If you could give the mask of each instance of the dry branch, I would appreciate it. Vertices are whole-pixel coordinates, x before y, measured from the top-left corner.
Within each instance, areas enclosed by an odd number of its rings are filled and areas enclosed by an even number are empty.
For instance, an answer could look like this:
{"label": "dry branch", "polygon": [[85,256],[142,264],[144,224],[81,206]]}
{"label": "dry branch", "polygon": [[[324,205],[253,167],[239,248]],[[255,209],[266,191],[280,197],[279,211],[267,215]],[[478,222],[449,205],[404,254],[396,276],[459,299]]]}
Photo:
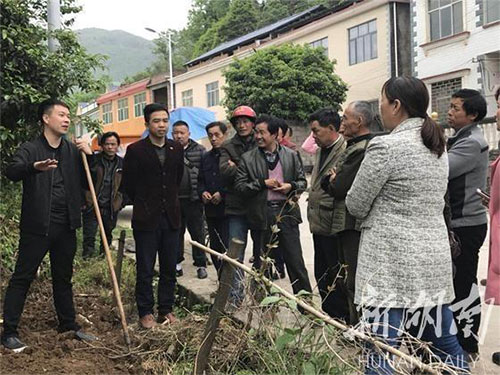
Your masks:
{"label": "dry branch", "polygon": [[321,319],[324,322],[350,334],[363,341],[368,342],[380,349],[399,357],[405,361],[411,366],[415,366],[422,371],[426,371],[433,375],[440,375],[442,370],[453,370],[441,362],[431,365],[424,363],[417,358],[401,351],[393,347],[362,332],[355,330],[351,327],[344,324],[317,310],[270,280],[256,272],[249,267],[225,255],[211,249],[195,241],[190,240],[191,245],[195,246],[209,254],[216,256],[225,261],[243,270],[254,278],[263,282],[266,286],[271,287],[285,297],[296,302],[298,306],[302,307],[306,311],[317,318]]}

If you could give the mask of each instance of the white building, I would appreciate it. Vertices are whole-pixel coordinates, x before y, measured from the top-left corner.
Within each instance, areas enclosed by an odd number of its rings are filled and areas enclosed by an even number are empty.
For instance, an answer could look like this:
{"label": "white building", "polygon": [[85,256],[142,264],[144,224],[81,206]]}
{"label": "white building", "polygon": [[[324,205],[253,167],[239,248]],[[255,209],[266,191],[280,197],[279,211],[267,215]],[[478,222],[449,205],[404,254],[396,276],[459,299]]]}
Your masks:
{"label": "white building", "polygon": [[470,88],[480,90],[486,97],[488,104],[488,117],[494,116],[496,105],[493,94],[500,85],[500,0],[412,0],[411,7],[412,38],[413,42],[412,51],[412,64],[413,74],[424,81],[427,85],[431,96],[431,110],[438,113],[440,122],[445,119],[451,94],[461,88]]}

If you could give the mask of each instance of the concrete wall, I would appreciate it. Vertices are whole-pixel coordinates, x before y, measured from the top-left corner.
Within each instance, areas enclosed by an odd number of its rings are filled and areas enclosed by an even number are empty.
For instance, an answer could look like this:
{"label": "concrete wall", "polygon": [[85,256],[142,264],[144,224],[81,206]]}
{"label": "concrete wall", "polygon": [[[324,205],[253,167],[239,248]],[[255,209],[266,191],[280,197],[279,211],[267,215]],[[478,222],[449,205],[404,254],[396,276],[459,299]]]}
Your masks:
{"label": "concrete wall", "polygon": [[480,24],[479,6],[475,0],[463,0],[463,18],[464,32],[445,38],[430,43],[429,20],[427,8],[427,1],[412,0],[413,14],[413,31],[414,41],[413,45],[414,65],[416,75],[425,81],[429,88],[429,93],[431,83],[459,77],[462,79],[462,87],[483,90],[489,101],[489,106],[488,116],[493,116],[495,107],[492,101],[492,89],[496,84],[500,84],[499,67],[496,63],[496,82],[489,86],[483,85],[478,57],[482,55],[499,51],[500,29],[500,23],[485,25]]}

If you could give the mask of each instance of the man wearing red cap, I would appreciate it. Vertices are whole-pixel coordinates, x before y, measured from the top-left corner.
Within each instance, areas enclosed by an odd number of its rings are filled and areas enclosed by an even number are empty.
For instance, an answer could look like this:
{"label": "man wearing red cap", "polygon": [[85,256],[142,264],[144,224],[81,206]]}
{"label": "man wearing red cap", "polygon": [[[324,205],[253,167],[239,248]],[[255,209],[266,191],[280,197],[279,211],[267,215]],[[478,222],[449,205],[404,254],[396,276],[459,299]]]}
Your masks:
{"label": "man wearing red cap", "polygon": [[[248,106],[239,106],[234,110],[230,120],[237,133],[223,144],[221,148],[219,163],[220,174],[226,191],[225,212],[228,218],[229,226],[229,239],[236,238],[244,242],[246,247],[248,228],[245,206],[240,195],[236,193],[234,186],[234,182],[238,165],[242,154],[258,146],[254,138],[254,129],[256,114],[254,110]],[[231,292],[230,301],[234,306],[240,306],[244,299],[242,282],[243,274],[238,270],[234,287]],[[244,251],[238,255],[238,261],[243,262],[244,256]],[[254,257],[259,257],[259,248],[254,248]]]}

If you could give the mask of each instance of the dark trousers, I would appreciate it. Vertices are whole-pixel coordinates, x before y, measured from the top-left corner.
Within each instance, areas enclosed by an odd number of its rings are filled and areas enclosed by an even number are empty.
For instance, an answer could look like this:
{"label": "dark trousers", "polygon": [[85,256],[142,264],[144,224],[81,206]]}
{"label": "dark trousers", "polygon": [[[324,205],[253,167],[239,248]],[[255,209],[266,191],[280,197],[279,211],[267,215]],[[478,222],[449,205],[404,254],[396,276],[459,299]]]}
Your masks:
{"label": "dark trousers", "polygon": [[329,315],[334,318],[338,318],[347,321],[349,318],[349,310],[347,296],[343,288],[339,284],[340,277],[342,277],[341,268],[339,257],[338,242],[337,236],[326,236],[313,234],[314,252],[314,267],[315,277],[322,301],[322,309]]}
{"label": "dark trousers", "polygon": [[[95,239],[98,225],[96,215],[93,207],[85,210],[82,214],[82,218],[83,226],[82,230],[83,234],[83,245],[82,256],[85,258],[91,257],[94,253],[95,243]],[[101,216],[108,244],[111,245],[112,241],[112,230],[116,227],[118,212],[111,215],[111,211],[108,207],[104,209],[101,209]],[[100,254],[104,254],[103,243],[101,238]]]}
{"label": "dark trousers", "polygon": [[[302,252],[298,222],[296,218],[286,215],[281,217],[280,222],[277,224],[277,218],[280,214],[281,210],[281,205],[277,206],[267,206],[267,221],[269,229],[261,232],[261,238],[262,244],[260,247],[264,253],[264,256],[268,255],[273,258],[272,252],[276,249],[274,248],[268,249],[267,244],[271,244],[278,242],[283,260],[287,270],[293,291],[296,295],[300,290],[311,292],[312,290],[303,257]],[[278,225],[279,231],[273,234],[270,227],[276,224]],[[260,268],[260,260],[255,259],[254,266]]]}
{"label": "dark trousers", "polygon": [[[454,233],[458,236],[461,246],[461,253],[454,261],[456,268],[456,274],[454,280],[455,299],[451,306],[454,311],[454,316],[458,329],[457,336],[460,344],[464,350],[470,353],[478,353],[478,333],[480,325],[481,315],[481,302],[478,288],[477,275],[479,255],[479,251],[485,239],[487,230],[487,223],[483,225],[457,228],[453,228]],[[460,301],[466,302],[465,310],[460,308],[456,310],[457,303],[460,304]],[[470,311],[474,313],[469,317],[463,314],[464,311]]]}
{"label": "dark trousers", "polygon": [[153,313],[154,302],[153,289],[152,285],[157,253],[159,261],[158,304],[158,311],[159,315],[165,315],[172,311],[175,297],[176,269],[177,255],[179,236],[179,231],[172,228],[166,215],[162,215],[160,225],[155,231],[146,231],[134,230],[133,232],[136,245],[136,267],[137,271],[136,284],[136,299],[139,315],[141,317]]}
{"label": "dark trousers", "polygon": [[49,250],[54,302],[59,324],[58,331],[78,330],[80,328],[75,321],[75,311],[73,301],[72,285],[71,281],[73,272],[73,262],[76,250],[76,237],[75,230],[71,230],[68,225],[50,223],[48,236],[37,234],[21,232],[19,244],[19,250],[14,272],[11,278],[5,294],[3,317],[4,337],[17,336],[17,328],[24,306],[28,290],[45,255]]}
{"label": "dark trousers", "polygon": [[[203,227],[204,226],[203,205],[201,201],[191,201],[188,199],[180,199],[181,211],[181,228],[179,234],[179,243],[177,263],[181,263],[184,259],[184,235],[187,227],[192,240],[204,244]],[[203,251],[193,245],[192,252],[195,267],[206,267],[206,257]]]}
{"label": "dark trousers", "polygon": [[354,303],[355,285],[355,279],[359,247],[360,235],[360,231],[351,230],[347,230],[342,232],[338,233],[338,239],[339,243],[338,247],[339,251],[339,260],[343,267],[344,274],[343,283],[344,290],[348,300],[349,314],[349,319],[348,324],[355,325],[359,320],[357,311]]}
{"label": "dark trousers", "polygon": [[[229,228],[228,221],[227,217],[223,216],[224,217],[206,217],[207,224],[210,243],[210,248],[220,253],[224,253],[228,249],[229,241]],[[212,262],[218,273],[222,265],[222,261],[215,256],[211,255]]]}

